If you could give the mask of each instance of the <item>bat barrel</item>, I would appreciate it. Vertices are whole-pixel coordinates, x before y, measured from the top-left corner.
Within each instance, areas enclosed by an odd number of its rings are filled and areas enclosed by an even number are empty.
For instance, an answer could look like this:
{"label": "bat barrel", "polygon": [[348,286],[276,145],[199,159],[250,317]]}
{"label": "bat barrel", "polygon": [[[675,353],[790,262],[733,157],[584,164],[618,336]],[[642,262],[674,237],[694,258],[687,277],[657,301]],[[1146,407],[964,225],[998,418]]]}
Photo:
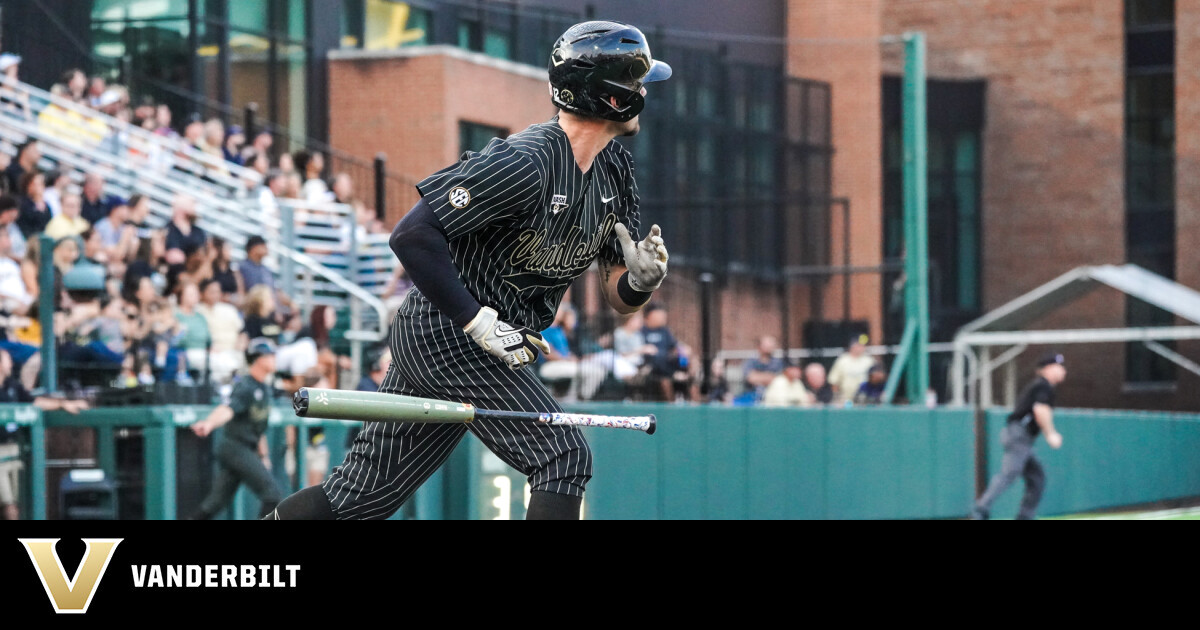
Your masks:
{"label": "bat barrel", "polygon": [[293,396],[293,408],[299,417],[376,422],[461,423],[470,423],[475,416],[475,409],[469,405],[440,400],[427,399],[383,393],[311,388],[302,388]]}

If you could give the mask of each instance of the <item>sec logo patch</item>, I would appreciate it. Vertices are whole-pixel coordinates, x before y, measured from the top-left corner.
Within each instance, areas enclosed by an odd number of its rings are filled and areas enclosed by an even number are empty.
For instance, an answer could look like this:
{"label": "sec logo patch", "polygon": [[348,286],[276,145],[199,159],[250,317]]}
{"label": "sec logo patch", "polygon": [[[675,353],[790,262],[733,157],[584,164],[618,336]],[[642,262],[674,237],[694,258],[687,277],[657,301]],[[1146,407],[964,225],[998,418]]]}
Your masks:
{"label": "sec logo patch", "polygon": [[471,194],[465,187],[455,187],[449,194],[449,202],[455,209],[463,209],[469,206],[471,202]]}

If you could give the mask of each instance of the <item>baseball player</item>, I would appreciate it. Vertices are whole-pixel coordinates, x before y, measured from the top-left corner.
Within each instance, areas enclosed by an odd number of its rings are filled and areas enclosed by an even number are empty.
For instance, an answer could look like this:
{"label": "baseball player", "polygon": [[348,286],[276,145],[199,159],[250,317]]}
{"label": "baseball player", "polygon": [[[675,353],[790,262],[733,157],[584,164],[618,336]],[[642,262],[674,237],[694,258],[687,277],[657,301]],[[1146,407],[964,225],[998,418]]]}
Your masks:
{"label": "baseball player", "polygon": [[240,483],[246,483],[258,497],[262,504],[260,516],[269,514],[281,499],[282,492],[266,466],[267,444],[264,434],[267,427],[273,392],[269,380],[275,371],[275,347],[268,339],[260,338],[251,341],[246,351],[246,360],[249,367],[247,375],[236,382],[228,403],[218,406],[207,418],[192,425],[193,432],[200,437],[207,437],[217,428],[224,427],[223,435],[216,449],[219,469],[210,492],[191,519],[209,519],[231,502]]}
{"label": "baseball player", "polygon": [[[415,285],[394,319],[390,339],[393,361],[379,392],[467,402],[484,409],[545,412],[562,410],[529,366],[548,348],[538,331],[549,327],[567,288],[597,261],[605,297],[614,310],[629,315],[646,305],[667,274],[668,253],[657,225],[638,243],[639,200],[631,156],[613,139],[636,134],[646,95],[644,84],[668,79],[672,68],[653,59],[645,35],[635,27],[615,22],[591,21],[573,26],[556,42],[549,65],[550,93],[560,115],[503,140],[495,139],[480,153],[468,153],[458,162],[417,184],[423,198],[394,230],[390,243]],[[476,422],[466,425],[366,423],[343,463],[319,486],[305,489],[282,502],[270,519],[386,519],[443,463],[468,430],[510,466],[526,474],[532,489],[527,519],[578,520],[584,490],[593,470],[590,450],[579,429],[528,423]]]}
{"label": "baseball player", "polygon": [[1063,354],[1052,354],[1040,359],[1038,376],[1023,390],[1003,432],[1004,453],[1001,471],[992,478],[986,491],[978,500],[971,514],[972,520],[988,520],[993,502],[1020,476],[1024,476],[1025,488],[1017,520],[1033,520],[1045,486],[1045,476],[1043,467],[1033,452],[1034,443],[1039,433],[1044,432],[1050,448],[1059,449],[1064,439],[1056,430],[1053,422],[1054,388],[1066,378],[1066,370]]}

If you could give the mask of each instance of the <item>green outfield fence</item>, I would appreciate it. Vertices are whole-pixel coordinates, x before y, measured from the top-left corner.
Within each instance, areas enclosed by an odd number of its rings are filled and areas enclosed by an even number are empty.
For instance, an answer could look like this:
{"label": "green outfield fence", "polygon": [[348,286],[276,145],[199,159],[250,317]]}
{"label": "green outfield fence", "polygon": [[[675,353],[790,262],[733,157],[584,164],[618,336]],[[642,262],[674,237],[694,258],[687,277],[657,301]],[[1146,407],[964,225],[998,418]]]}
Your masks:
{"label": "green outfield fence", "polygon": [[[804,410],[639,404],[638,410],[657,414],[660,428],[655,436],[615,430],[587,430],[594,454],[595,477],[589,486],[584,509],[588,519],[819,519],[956,518],[966,516],[974,494],[974,413],[967,409],[879,408]],[[1049,516],[1200,495],[1200,415],[1062,410],[1055,417],[1067,444],[1061,452],[1038,446],[1049,480],[1042,513]],[[186,427],[209,411],[210,407],[154,407],[95,409],[75,417],[59,412],[43,414],[29,406],[0,406],[0,422],[23,425],[25,517],[45,519],[51,490],[66,465],[46,454],[46,432],[90,433],[94,463],[117,479],[119,460],[140,462],[138,514],[122,513],[123,518],[176,519],[179,489],[212,472],[194,469],[182,454],[184,441],[195,440]],[[500,462],[475,440],[466,438],[447,463],[394,518],[441,519],[523,518],[526,493],[526,479]],[[306,432],[323,428],[332,466],[344,457],[346,437],[358,424],[296,419],[289,406],[274,410],[270,432],[273,469],[284,488],[297,489],[284,473],[284,430],[288,424]],[[1004,412],[987,413],[989,475],[999,469]],[[254,498],[244,491],[225,518],[245,518],[256,514]],[[572,411],[601,414],[625,414],[630,408],[617,403],[573,406]],[[1015,515],[1019,484],[992,511],[997,518]],[[137,454],[119,444],[133,429],[139,435]],[[299,457],[296,479],[304,479],[304,460]]]}

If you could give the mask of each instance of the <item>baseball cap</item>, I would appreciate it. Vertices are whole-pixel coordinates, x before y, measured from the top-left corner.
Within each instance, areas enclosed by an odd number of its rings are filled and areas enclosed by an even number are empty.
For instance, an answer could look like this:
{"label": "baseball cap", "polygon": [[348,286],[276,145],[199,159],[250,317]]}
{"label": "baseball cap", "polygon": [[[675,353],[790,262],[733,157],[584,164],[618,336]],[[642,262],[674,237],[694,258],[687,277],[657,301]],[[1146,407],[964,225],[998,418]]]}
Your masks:
{"label": "baseball cap", "polygon": [[259,337],[250,341],[246,350],[246,358],[247,364],[251,364],[260,357],[266,355],[276,355],[276,350],[275,345],[269,338]]}
{"label": "baseball cap", "polygon": [[13,66],[21,63],[23,57],[10,53],[0,54],[0,72],[6,71]]}
{"label": "baseball cap", "polygon": [[88,264],[77,264],[62,277],[63,287],[68,291],[104,291],[106,275],[104,267]]}
{"label": "baseball cap", "polygon": [[851,338],[847,346],[862,345],[866,346],[869,342],[869,336],[865,334],[861,334]]}
{"label": "baseball cap", "polygon": [[1045,355],[1039,360],[1037,364],[1039,368],[1054,364],[1065,365],[1065,357],[1061,354],[1054,353]]}

